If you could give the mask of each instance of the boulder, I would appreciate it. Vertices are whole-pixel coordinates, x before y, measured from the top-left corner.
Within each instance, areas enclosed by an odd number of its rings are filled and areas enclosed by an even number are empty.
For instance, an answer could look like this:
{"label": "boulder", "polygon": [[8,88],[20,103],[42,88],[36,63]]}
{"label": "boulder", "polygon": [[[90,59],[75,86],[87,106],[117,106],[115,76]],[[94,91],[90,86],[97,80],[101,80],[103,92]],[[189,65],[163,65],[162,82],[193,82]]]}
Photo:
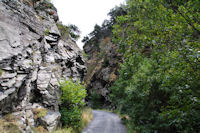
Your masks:
{"label": "boulder", "polygon": [[54,130],[59,126],[60,122],[59,123],[61,116],[60,112],[56,111],[57,112],[52,111],[48,111],[46,115],[47,116],[45,116],[41,118],[40,117],[40,121],[39,119],[41,125],[42,125],[50,132]]}

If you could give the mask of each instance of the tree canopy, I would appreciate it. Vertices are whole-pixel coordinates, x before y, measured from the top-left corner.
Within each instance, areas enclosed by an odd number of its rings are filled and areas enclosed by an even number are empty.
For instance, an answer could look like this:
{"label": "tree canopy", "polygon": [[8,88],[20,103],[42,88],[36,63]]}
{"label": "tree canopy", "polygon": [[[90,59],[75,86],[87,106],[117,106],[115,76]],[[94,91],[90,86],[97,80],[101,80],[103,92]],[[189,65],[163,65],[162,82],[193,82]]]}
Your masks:
{"label": "tree canopy", "polygon": [[111,88],[112,93],[110,95],[114,107],[116,107],[122,114],[126,114],[131,118],[127,122],[130,128],[138,132],[150,133],[151,132],[185,132],[183,133],[192,132],[199,132],[200,122],[200,61],[200,0],[128,0],[126,7],[128,13],[117,17],[114,25],[113,34],[113,40],[119,47],[119,52],[123,53],[124,60],[119,71],[120,75],[118,79]]}

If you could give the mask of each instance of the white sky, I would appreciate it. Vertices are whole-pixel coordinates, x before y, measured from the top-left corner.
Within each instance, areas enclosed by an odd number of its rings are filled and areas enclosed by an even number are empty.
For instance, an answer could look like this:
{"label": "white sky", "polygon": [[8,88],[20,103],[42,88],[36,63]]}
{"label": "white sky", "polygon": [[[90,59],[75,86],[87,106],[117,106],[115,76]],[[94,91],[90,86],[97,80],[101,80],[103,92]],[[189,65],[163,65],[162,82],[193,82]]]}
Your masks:
{"label": "white sky", "polygon": [[81,31],[81,37],[78,41],[77,43],[81,49],[83,45],[81,41],[83,37],[90,33],[93,29],[95,24],[101,25],[105,19],[109,19],[107,15],[110,10],[111,9],[117,5],[120,5],[120,3],[124,3],[125,0],[51,0],[54,4],[58,11],[59,18],[62,23],[66,25],[71,24],[73,24],[77,26]]}

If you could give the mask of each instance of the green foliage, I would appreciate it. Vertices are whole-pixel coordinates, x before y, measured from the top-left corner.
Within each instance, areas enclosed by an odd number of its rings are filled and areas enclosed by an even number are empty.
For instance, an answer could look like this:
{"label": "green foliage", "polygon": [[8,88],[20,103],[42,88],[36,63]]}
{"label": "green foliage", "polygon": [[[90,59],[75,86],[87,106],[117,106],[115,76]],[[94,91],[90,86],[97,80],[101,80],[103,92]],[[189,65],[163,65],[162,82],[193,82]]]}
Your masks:
{"label": "green foliage", "polygon": [[62,117],[61,118],[62,124],[69,127],[73,127],[74,129],[78,129],[81,125],[81,108],[80,108],[76,106],[74,107],[72,107],[68,108],[62,107],[60,111]]}
{"label": "green foliage", "polygon": [[62,39],[63,38],[67,38],[71,37],[74,41],[77,41],[80,37],[80,33],[81,33],[77,26],[71,24],[67,26],[66,26],[62,24],[57,23],[57,26],[61,34]]}
{"label": "green foliage", "polygon": [[97,93],[97,89],[92,89],[91,92],[90,96],[88,98],[91,104],[91,107],[94,109],[101,109],[103,107],[104,103],[104,99],[101,95]]}
{"label": "green foliage", "polygon": [[65,38],[69,38],[69,27],[66,26],[62,24],[58,23],[55,25],[57,25],[59,32],[60,30],[61,36],[61,37]]}
{"label": "green foliage", "polygon": [[119,78],[111,88],[111,92],[110,96],[113,105],[123,114],[129,114],[130,120],[126,123],[138,132],[183,132],[185,133],[190,132],[199,133],[200,121],[200,98],[200,92],[199,88],[200,84],[200,58],[199,54],[200,48],[200,32],[199,28],[200,13],[200,9],[193,5],[200,5],[200,1],[186,0],[182,1],[154,0],[128,0],[127,3],[128,14],[117,18],[117,24],[114,25],[113,36],[113,41],[119,45],[119,52],[124,53],[124,61],[121,65]]}
{"label": "green foliage", "polygon": [[44,33],[47,37],[48,36],[50,32],[49,29],[46,29]]}
{"label": "green foliage", "polygon": [[3,73],[3,71],[0,67],[0,77]]}
{"label": "green foliage", "polygon": [[76,25],[71,24],[68,26],[70,30],[70,32],[69,32],[71,37],[76,41],[80,38],[80,33],[81,33],[79,29]]}
{"label": "green foliage", "polygon": [[86,59],[88,59],[88,55],[83,51],[83,57]]}
{"label": "green foliage", "polygon": [[86,98],[86,91],[85,87],[78,82],[74,82],[70,79],[71,80],[61,82],[60,85],[62,92],[61,99],[60,97],[61,103],[60,109],[61,115],[61,120],[63,125],[65,126],[72,127],[75,129],[79,130],[79,129],[81,126],[81,119],[82,109],[85,104],[84,101],[85,96]]}

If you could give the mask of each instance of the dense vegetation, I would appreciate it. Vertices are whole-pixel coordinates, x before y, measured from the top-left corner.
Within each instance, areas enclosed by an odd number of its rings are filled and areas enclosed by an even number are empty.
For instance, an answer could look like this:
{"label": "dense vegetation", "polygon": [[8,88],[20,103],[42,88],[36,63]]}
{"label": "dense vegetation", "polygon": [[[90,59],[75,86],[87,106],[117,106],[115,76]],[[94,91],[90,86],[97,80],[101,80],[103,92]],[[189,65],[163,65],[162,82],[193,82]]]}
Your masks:
{"label": "dense vegetation", "polygon": [[60,109],[61,117],[61,121],[63,126],[71,127],[75,130],[79,131],[81,130],[82,122],[82,111],[85,104],[84,101],[85,96],[86,98],[86,90],[84,86],[80,83],[78,81],[76,82],[71,81],[73,80],[68,80],[60,83],[61,88],[62,92],[61,99],[60,97],[61,103]]}
{"label": "dense vegetation", "polygon": [[117,108],[122,114],[126,114],[130,117],[127,121],[129,127],[132,131],[147,133],[153,132],[158,133],[178,132],[185,133],[191,132],[196,133],[200,132],[200,49],[200,0],[128,0],[126,7],[128,11],[128,15],[123,15],[117,18],[117,24],[114,25],[113,36],[114,42],[119,45],[119,52],[123,53],[124,61],[119,71],[120,75],[119,78],[111,88],[112,92],[110,96],[113,106]]}

